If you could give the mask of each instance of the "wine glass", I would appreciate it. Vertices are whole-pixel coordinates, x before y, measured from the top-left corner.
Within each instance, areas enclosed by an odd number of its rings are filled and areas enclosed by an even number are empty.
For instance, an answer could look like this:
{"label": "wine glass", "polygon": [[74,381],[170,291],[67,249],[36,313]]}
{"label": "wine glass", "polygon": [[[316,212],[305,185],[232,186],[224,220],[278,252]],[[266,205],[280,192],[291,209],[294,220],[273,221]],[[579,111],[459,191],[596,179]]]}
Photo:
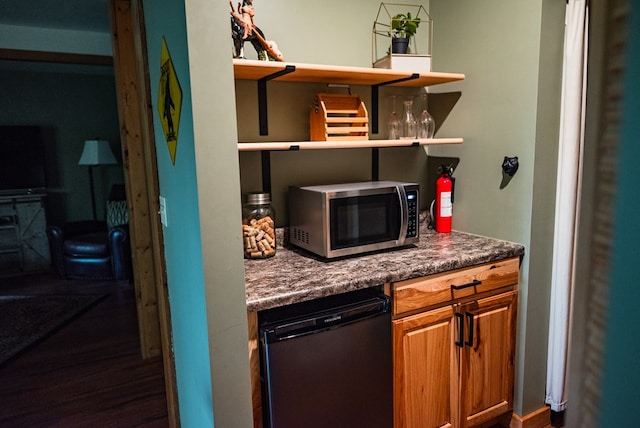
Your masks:
{"label": "wine glass", "polygon": [[401,126],[399,118],[396,112],[396,96],[391,96],[392,102],[392,111],[389,117],[387,126],[388,132],[388,139],[391,140],[400,139],[400,126]]}
{"label": "wine glass", "polygon": [[418,138],[428,139],[433,138],[435,130],[435,122],[433,118],[428,111],[428,104],[427,95],[426,93],[422,95],[423,109],[419,117],[418,122]]}
{"label": "wine glass", "polygon": [[401,123],[402,132],[400,136],[401,139],[416,139],[418,132],[417,125],[417,121],[416,121],[412,111],[413,101],[411,97],[410,99],[403,101],[404,107],[404,111]]}

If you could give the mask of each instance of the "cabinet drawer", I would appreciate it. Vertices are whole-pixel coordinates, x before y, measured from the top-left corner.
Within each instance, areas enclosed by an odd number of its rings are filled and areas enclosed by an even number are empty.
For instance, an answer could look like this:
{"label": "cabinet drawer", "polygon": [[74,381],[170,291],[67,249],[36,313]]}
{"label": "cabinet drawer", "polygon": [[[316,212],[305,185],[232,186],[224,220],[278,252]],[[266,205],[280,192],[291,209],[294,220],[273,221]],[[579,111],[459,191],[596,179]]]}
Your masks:
{"label": "cabinet drawer", "polygon": [[483,293],[518,283],[519,267],[519,258],[516,257],[486,264],[399,282],[392,284],[393,308],[394,316],[415,312],[422,309],[436,306],[471,297],[477,294]]}

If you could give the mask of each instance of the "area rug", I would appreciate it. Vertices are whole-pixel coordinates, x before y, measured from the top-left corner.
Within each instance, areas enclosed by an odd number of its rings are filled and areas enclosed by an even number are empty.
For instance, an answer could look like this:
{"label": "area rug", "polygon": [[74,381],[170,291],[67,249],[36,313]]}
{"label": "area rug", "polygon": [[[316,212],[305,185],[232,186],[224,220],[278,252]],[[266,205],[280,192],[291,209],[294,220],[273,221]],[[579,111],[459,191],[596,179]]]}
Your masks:
{"label": "area rug", "polygon": [[49,335],[102,299],[105,295],[67,295],[25,296],[0,296],[0,365]]}

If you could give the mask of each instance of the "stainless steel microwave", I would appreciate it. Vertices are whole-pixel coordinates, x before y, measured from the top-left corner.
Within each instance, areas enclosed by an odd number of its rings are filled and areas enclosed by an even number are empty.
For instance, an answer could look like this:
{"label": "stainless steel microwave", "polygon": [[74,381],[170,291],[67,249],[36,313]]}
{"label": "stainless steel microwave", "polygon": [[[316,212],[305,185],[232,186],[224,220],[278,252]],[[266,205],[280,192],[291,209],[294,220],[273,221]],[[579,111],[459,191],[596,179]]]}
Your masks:
{"label": "stainless steel microwave", "polygon": [[332,258],[404,246],[417,242],[419,238],[418,226],[419,184],[390,181],[365,182],[297,187],[289,188],[289,237],[290,243],[326,258]]}

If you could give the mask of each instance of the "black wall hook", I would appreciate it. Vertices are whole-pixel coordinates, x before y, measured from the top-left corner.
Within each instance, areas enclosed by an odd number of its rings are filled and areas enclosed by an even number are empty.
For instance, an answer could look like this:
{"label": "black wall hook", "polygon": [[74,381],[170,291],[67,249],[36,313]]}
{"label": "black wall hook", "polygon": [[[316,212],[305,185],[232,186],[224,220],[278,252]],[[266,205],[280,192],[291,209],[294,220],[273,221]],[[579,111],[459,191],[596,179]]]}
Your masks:
{"label": "black wall hook", "polygon": [[505,173],[511,177],[513,177],[517,171],[519,167],[518,157],[517,156],[513,157],[509,157],[505,156],[502,164],[502,168]]}
{"label": "black wall hook", "polygon": [[511,157],[505,156],[502,165],[502,181],[500,185],[500,189],[504,189],[509,183],[511,179],[517,171],[519,166],[518,158],[517,156]]}

